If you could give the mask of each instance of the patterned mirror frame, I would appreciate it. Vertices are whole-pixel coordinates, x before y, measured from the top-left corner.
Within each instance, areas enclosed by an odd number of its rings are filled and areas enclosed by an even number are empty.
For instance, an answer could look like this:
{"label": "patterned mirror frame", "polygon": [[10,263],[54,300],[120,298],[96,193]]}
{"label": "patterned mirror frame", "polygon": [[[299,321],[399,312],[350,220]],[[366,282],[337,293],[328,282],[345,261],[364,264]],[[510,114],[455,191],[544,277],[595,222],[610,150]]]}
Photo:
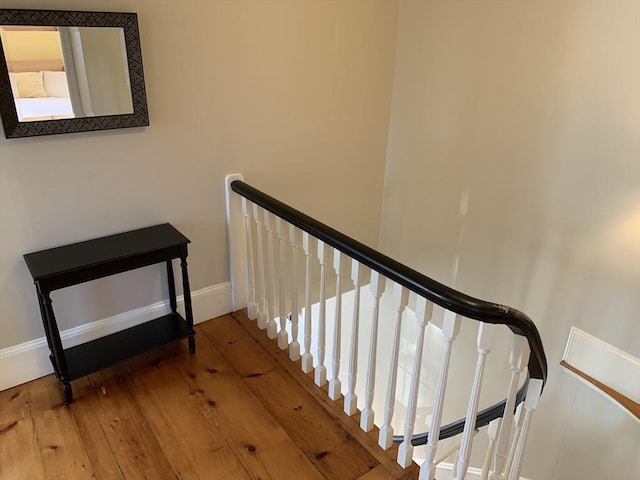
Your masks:
{"label": "patterned mirror frame", "polygon": [[133,114],[126,114],[28,122],[19,122],[11,87],[4,51],[0,41],[0,113],[6,138],[15,138],[112,129],[149,126],[149,121],[137,17],[136,13],[122,13],[67,11],[0,9],[0,25],[45,26],[119,27],[124,29],[124,33],[133,107]]}

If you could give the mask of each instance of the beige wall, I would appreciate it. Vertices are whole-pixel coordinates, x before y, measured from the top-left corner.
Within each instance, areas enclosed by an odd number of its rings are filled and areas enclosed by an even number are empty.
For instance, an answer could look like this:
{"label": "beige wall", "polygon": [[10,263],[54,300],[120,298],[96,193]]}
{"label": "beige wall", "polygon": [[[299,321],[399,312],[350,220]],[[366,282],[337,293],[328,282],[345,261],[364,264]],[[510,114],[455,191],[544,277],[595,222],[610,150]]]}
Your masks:
{"label": "beige wall", "polygon": [[[558,365],[571,325],[575,325],[636,356],[640,356],[640,88],[640,2],[401,2],[381,234],[381,248],[438,280],[453,284],[452,264],[459,255],[457,286],[468,294],[518,307],[532,317],[542,334],[550,366],[549,383],[536,415],[523,475],[536,480],[596,480],[640,477],[640,426],[606,400],[560,372]],[[450,398],[468,395],[470,385],[463,384],[448,392]],[[454,363],[475,362],[458,349]],[[460,215],[460,198],[468,195],[467,215]],[[466,327],[465,335],[472,339],[475,329]]]}
{"label": "beige wall", "polygon": [[[54,8],[138,12],[150,117],[149,128],[0,141],[0,348],[43,336],[33,285],[21,255],[27,252],[162,222],[171,222],[192,240],[189,260],[192,290],[229,281],[223,190],[224,174],[243,171],[248,182],[373,245],[378,236],[398,10],[396,2],[220,2],[208,1],[60,0]],[[152,303],[163,298],[163,269],[154,267],[54,293],[53,300],[63,329]],[[4,0],[3,8],[52,8],[49,0]]]}

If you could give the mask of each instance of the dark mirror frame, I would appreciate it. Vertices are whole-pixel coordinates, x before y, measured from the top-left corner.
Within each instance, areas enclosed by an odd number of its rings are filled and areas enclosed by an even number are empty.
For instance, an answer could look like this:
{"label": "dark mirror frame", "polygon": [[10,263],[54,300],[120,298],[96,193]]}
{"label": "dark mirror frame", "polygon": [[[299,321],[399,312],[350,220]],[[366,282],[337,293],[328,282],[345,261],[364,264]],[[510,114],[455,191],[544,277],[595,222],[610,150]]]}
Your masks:
{"label": "dark mirror frame", "polygon": [[136,13],[116,13],[100,12],[0,9],[0,25],[91,27],[119,27],[124,29],[124,33],[133,107],[133,114],[100,116],[28,122],[19,122],[10,83],[7,64],[0,40],[0,113],[6,138],[14,138],[79,132],[145,126],[149,125],[143,67],[137,17]]}

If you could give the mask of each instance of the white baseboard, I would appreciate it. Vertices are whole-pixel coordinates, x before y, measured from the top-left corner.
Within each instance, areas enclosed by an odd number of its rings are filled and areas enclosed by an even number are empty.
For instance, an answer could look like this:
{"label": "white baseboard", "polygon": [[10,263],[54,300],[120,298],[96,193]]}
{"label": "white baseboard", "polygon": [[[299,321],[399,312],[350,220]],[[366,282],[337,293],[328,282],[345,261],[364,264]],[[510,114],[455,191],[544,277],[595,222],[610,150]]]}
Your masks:
{"label": "white baseboard", "polygon": [[[45,337],[41,337],[24,343],[9,347],[0,350],[0,391],[32,380],[49,374],[53,372],[52,366],[49,360],[49,352]],[[169,302],[166,300],[66,330],[61,332],[61,336],[65,349],[119,331],[129,328],[166,314],[170,312]],[[232,312],[231,289],[230,281],[195,291],[191,293],[195,324]],[[178,310],[184,316],[184,303],[183,296],[178,296]]]}

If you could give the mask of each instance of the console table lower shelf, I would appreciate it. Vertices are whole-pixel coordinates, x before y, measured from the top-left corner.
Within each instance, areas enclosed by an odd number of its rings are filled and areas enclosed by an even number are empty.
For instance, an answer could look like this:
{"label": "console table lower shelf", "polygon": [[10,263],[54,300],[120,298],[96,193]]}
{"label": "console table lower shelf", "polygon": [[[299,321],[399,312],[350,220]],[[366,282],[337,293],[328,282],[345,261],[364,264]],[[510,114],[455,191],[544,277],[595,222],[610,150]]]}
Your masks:
{"label": "console table lower shelf", "polygon": [[184,339],[190,336],[186,321],[178,314],[170,314],[83,344],[78,345],[64,350],[67,363],[69,380],[75,380],[117,364]]}

